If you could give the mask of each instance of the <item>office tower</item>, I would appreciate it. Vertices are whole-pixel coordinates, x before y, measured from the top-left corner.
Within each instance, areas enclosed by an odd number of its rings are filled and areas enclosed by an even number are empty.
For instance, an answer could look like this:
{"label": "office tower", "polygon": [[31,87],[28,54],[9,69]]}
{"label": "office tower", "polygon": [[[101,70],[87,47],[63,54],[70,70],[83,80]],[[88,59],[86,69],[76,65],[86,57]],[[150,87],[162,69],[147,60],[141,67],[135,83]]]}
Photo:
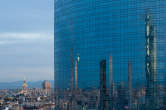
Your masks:
{"label": "office tower", "polygon": [[[71,73],[72,66],[71,55],[73,58],[73,75],[74,73],[75,60],[76,59],[78,52],[82,59],[79,65],[79,75],[76,77],[79,81],[79,88],[84,88],[95,87],[95,88],[99,86],[99,75],[97,74],[99,70],[98,63],[96,63],[100,61],[104,58],[108,58],[105,60],[109,61],[110,53],[113,57],[114,65],[113,64],[114,76],[114,81],[115,85],[122,81],[127,81],[128,72],[128,68],[126,64],[129,61],[125,60],[131,57],[138,60],[135,60],[136,65],[134,65],[133,73],[134,73],[133,77],[135,82],[140,82],[140,78],[144,83],[145,77],[142,76],[145,74],[145,66],[141,66],[145,64],[145,58],[144,54],[145,46],[145,34],[144,30],[145,24],[143,17],[146,11],[147,6],[143,7],[144,5],[141,1],[135,0],[131,2],[128,0],[112,1],[97,1],[93,0],[89,1],[59,0],[55,0],[55,20],[54,25],[55,31],[54,32],[55,37],[54,41],[55,49],[54,63],[55,73],[55,87],[59,90],[71,88],[72,77]],[[147,4],[146,1],[146,5],[154,5],[154,3]],[[108,75],[109,73],[109,66],[107,70]],[[135,11],[140,9],[143,11]]]}
{"label": "office tower", "polygon": [[149,13],[146,16],[146,20],[145,18],[146,24],[146,35],[145,33],[146,37],[146,55],[145,59],[146,63],[145,66],[146,64],[145,72],[146,70],[146,78],[147,82],[146,89],[146,103],[148,107],[151,106],[152,108],[150,109],[154,109],[154,107],[158,105],[155,104],[157,104],[156,100],[157,100],[156,94],[157,96],[156,74],[156,31],[154,26],[153,23],[152,19]]}
{"label": "office tower", "polygon": [[128,63],[128,87],[129,95],[129,99],[128,104],[129,102],[128,106],[129,104],[129,110],[132,110],[132,65],[130,61]]}
{"label": "office tower", "polygon": [[100,99],[99,110],[109,110],[109,97],[106,84],[106,60],[102,60],[100,63]]}
{"label": "office tower", "polygon": [[[77,88],[77,99],[73,105],[76,104],[85,104],[83,108],[87,109],[88,98],[88,94],[92,88],[99,91],[100,83],[100,71],[99,62],[103,59],[105,59],[107,63],[106,74],[106,84],[108,85],[111,101],[111,88],[113,87],[114,94],[113,101],[114,99],[115,110],[119,107],[122,109],[126,109],[129,101],[128,96],[128,59],[132,60],[132,90],[133,94],[132,97],[133,101],[132,105],[136,106],[139,105],[143,109],[145,105],[138,95],[141,89],[148,87],[146,96],[151,93],[149,91],[155,94],[152,90],[150,86],[157,85],[165,86],[166,78],[166,61],[165,52],[166,46],[165,44],[166,28],[165,24],[166,20],[166,1],[164,0],[55,0],[55,8],[54,37],[54,51],[55,87],[58,92],[57,93],[58,100],[62,100],[69,101],[68,94],[71,88]],[[147,10],[152,19],[151,27],[154,27],[154,34],[156,34],[156,50],[153,42],[147,44],[147,37],[144,36],[149,32],[146,32],[146,28],[145,16],[147,19]],[[81,57],[81,61],[76,63],[75,59],[79,53]],[[147,56],[147,46],[151,49],[150,57]],[[147,77],[147,68],[154,71]],[[147,67],[147,61],[148,63],[153,65],[153,67]],[[111,53],[113,64],[109,58]],[[145,99],[155,99],[151,97]],[[149,105],[151,104],[146,104],[148,109]],[[156,66],[155,59],[156,58],[157,65]],[[110,86],[112,82],[114,86]],[[148,30],[153,32],[153,29]],[[151,59],[156,53],[156,56]],[[149,80],[150,78],[156,80]],[[146,101],[151,103],[152,101]]]}

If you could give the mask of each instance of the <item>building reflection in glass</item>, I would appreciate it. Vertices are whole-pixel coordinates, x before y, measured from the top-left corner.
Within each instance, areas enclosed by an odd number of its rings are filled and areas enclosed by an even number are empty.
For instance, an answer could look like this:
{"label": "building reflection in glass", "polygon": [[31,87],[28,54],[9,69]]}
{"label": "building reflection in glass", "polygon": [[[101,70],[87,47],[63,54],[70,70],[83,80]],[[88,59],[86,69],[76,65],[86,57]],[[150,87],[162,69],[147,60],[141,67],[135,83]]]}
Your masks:
{"label": "building reflection in glass", "polygon": [[55,49],[54,53],[55,65],[55,98],[56,110],[166,110],[166,89],[165,85],[166,81],[166,61],[165,52],[166,44],[165,40],[166,32],[166,1],[162,0],[84,0],[56,0],[55,3]]}

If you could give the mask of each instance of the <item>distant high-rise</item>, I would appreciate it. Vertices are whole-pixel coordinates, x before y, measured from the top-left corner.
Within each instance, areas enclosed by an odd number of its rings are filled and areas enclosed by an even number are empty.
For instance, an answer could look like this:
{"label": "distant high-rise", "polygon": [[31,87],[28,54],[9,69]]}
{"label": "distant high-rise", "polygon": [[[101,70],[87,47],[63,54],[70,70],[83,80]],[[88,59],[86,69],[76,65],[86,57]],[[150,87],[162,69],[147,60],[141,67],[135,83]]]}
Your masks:
{"label": "distant high-rise", "polygon": [[44,90],[48,92],[50,92],[51,88],[51,83],[47,81],[44,81],[42,85]]}

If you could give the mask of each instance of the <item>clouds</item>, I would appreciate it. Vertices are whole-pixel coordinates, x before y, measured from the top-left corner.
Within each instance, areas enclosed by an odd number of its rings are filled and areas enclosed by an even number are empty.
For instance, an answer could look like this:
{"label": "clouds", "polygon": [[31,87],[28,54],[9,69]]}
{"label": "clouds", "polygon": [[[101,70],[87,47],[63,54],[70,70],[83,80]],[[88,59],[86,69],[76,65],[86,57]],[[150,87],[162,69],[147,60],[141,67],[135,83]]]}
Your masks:
{"label": "clouds", "polygon": [[33,39],[44,39],[42,38],[47,39],[51,38],[52,37],[48,37],[52,34],[49,35],[49,33],[12,33],[8,32],[10,33],[0,33],[0,38],[4,38],[17,39],[28,39],[26,40]]}
{"label": "clouds", "polygon": [[8,81],[14,81],[21,80],[25,77],[24,76],[28,78],[28,80],[36,81],[37,80],[48,80],[53,79],[53,47],[54,49],[53,42],[54,44],[53,37],[53,31],[54,19],[53,10],[54,0],[1,0],[0,3],[0,59],[0,81],[3,82],[7,80]]}
{"label": "clouds", "polygon": [[24,32],[26,33],[20,32],[14,32],[16,33],[12,32],[6,32],[4,33],[0,33],[0,45],[11,44],[25,43],[28,42],[41,41],[39,42],[44,41],[54,40],[53,39],[53,33],[46,33],[42,32],[30,33],[30,32],[28,33]]}
{"label": "clouds", "polygon": [[8,78],[12,81],[14,81],[21,80],[24,76],[28,77],[29,80],[32,80],[37,81],[35,80],[53,79],[53,34],[51,33],[42,32],[30,33],[22,33],[16,32],[17,33],[12,33],[8,32],[10,33],[0,33],[0,71],[1,69],[0,74],[1,75],[0,80],[3,81]]}

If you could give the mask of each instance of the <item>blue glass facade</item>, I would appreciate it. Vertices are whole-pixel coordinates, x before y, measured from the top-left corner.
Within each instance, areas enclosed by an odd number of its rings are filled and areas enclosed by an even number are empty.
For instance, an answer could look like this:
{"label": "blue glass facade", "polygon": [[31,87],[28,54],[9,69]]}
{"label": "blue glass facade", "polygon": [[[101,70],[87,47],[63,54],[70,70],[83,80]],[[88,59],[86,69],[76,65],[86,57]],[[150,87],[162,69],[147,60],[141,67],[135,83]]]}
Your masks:
{"label": "blue glass facade", "polygon": [[[72,104],[67,101],[68,99],[66,94],[70,94],[68,90],[71,90],[72,94],[76,84],[81,94],[85,94],[81,91],[91,88],[95,88],[97,93],[100,85],[100,61],[106,60],[106,84],[109,91],[111,87],[110,74],[110,68],[111,68],[113,80],[112,83],[115,93],[117,97],[116,104],[111,103],[112,99],[110,94],[109,108],[115,105],[114,109],[123,110],[131,107],[135,110],[143,105],[147,108],[145,99],[146,95],[141,95],[140,98],[133,98],[132,101],[127,101],[131,103],[129,107],[129,103],[125,103],[118,101],[118,97],[123,99],[123,98],[117,95],[121,93],[119,88],[124,88],[123,91],[127,91],[128,85],[128,76],[129,72],[128,67],[128,62],[131,62],[132,68],[132,85],[133,91],[138,91],[134,93],[146,94],[147,76],[146,69],[147,39],[146,33],[147,35],[146,18],[148,14],[152,17],[151,23],[154,27],[156,32],[156,42],[152,42],[156,47],[156,67],[151,69],[156,70],[155,76],[158,84],[163,84],[165,80],[166,66],[165,50],[166,46],[165,44],[165,40],[166,33],[163,31],[166,30],[166,1],[162,0],[55,0],[55,41],[54,53],[55,55],[55,87],[57,91],[63,90],[63,92],[59,93],[56,99],[61,103],[68,103],[66,109],[69,109]],[[77,103],[74,110],[90,110],[86,104],[79,104]],[[164,100],[156,102],[156,109],[163,107]],[[93,109],[97,110],[101,108],[100,105],[100,99],[96,100],[96,105]],[[157,100],[162,93],[157,92]],[[109,61],[110,55],[112,58],[112,64],[110,64]],[[129,96],[124,96],[129,92],[123,92],[124,97],[128,97]],[[83,103],[89,101],[80,101]],[[124,102],[129,98],[124,99]],[[121,106],[118,106],[118,103],[120,103]],[[158,86],[158,88],[164,88],[159,86]],[[142,101],[139,103],[140,99]],[[112,65],[112,69],[110,66]],[[97,105],[97,101],[99,102]]]}

